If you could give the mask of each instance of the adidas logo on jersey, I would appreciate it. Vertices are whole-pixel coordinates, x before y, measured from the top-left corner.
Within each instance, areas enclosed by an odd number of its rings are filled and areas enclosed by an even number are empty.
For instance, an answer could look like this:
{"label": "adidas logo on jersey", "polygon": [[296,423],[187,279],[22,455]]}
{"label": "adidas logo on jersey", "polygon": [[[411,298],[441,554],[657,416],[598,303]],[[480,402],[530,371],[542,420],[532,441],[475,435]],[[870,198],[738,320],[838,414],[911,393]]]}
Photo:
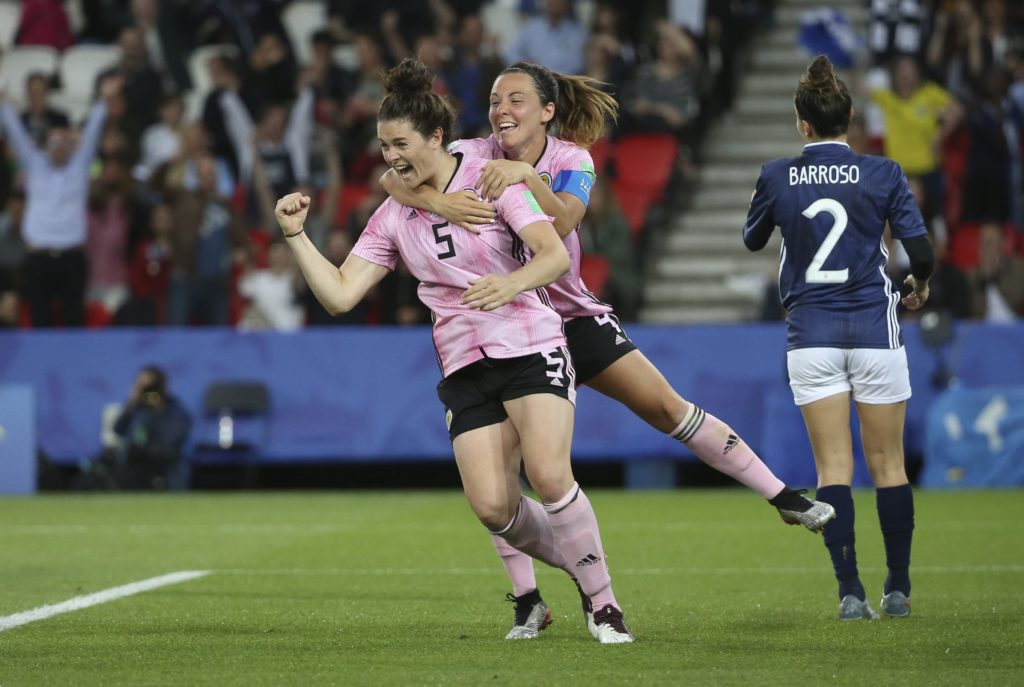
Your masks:
{"label": "adidas logo on jersey", "polygon": [[615,342],[616,345],[621,345],[625,343],[626,343],[626,339],[622,336],[620,335],[616,335]]}
{"label": "adidas logo on jersey", "polygon": [[588,555],[576,563],[576,567],[579,568],[588,566],[593,565],[600,562],[601,559],[593,554],[588,554]]}
{"label": "adidas logo on jersey", "polygon": [[734,434],[729,434],[725,446],[723,450],[723,455],[727,454],[730,451],[738,444],[739,440],[738,436]]}
{"label": "adidas logo on jersey", "polygon": [[417,218],[417,213],[416,209],[411,209],[411,210],[408,216],[407,215],[407,220],[413,220]]}

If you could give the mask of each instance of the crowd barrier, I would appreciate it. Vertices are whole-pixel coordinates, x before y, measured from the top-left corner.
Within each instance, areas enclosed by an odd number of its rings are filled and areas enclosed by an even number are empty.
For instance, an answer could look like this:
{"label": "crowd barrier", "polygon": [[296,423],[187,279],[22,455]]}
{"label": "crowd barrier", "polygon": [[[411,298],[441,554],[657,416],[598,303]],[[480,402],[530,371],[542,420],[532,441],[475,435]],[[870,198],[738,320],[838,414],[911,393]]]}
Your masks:
{"label": "crowd barrier", "polygon": [[[34,392],[35,436],[39,447],[56,463],[77,463],[100,451],[103,408],[124,400],[140,367],[153,362],[166,369],[171,390],[198,419],[204,390],[214,380],[239,379],[264,381],[271,394],[270,424],[262,459],[273,461],[377,461],[451,458],[442,408],[434,392],[440,376],[429,330],[422,328],[373,328],[327,327],[287,334],[216,329],[136,329],[11,331],[0,334],[0,386],[28,388]],[[799,411],[794,407],[785,376],[785,325],[775,323],[726,326],[628,326],[630,336],[682,395],[729,422],[786,482],[797,485],[814,484],[813,462]],[[1024,325],[957,324],[954,342],[938,353],[926,346],[916,325],[904,327],[914,394],[908,405],[906,443],[908,454],[924,453],[926,414],[942,390],[932,383],[941,364],[950,367],[962,387],[1024,386]],[[635,467],[637,479],[655,479],[664,464],[694,458],[685,448],[652,429],[615,402],[584,388],[578,396],[573,460],[621,460]],[[862,463],[857,469],[857,484],[868,483]]]}

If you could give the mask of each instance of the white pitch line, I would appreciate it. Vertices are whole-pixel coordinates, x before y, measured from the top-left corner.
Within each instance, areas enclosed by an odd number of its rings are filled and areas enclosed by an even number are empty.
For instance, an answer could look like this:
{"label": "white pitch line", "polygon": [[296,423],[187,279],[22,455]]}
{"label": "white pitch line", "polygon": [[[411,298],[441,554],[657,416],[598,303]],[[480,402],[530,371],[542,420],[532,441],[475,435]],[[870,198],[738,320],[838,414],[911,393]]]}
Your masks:
{"label": "white pitch line", "polygon": [[0,633],[26,624],[86,608],[169,585],[176,584],[208,575],[211,571],[180,571],[104,590],[96,593],[76,597],[57,604],[42,606],[26,611],[6,616],[0,616]]}

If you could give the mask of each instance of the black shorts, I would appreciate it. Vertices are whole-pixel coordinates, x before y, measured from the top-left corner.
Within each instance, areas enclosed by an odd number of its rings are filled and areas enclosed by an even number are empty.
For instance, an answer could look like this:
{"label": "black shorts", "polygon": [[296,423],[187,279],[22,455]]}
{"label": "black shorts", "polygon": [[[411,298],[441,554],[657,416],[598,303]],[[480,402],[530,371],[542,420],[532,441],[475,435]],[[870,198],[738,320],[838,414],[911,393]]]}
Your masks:
{"label": "black shorts", "polygon": [[503,402],[538,393],[551,393],[575,403],[575,374],[572,362],[564,346],[549,351],[505,359],[484,359],[458,370],[438,384],[437,393],[446,410],[445,417],[451,441],[461,433],[502,422],[508,417]]}
{"label": "black shorts", "polygon": [[615,314],[610,313],[591,317],[578,317],[565,322],[564,329],[568,345],[576,370],[576,385],[584,384],[620,358],[637,348],[623,331]]}

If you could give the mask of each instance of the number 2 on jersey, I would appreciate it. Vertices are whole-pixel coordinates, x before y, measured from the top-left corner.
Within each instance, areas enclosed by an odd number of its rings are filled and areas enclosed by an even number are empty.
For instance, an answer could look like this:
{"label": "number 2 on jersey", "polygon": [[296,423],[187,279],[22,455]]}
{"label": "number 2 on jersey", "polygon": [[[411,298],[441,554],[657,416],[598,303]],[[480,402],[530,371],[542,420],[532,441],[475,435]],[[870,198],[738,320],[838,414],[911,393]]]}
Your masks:
{"label": "number 2 on jersey", "polygon": [[848,268],[837,270],[825,270],[821,268],[837,243],[848,224],[848,215],[842,204],[832,198],[823,198],[816,201],[806,208],[801,214],[810,219],[822,212],[826,212],[833,216],[834,224],[814,256],[805,273],[805,283],[818,283],[837,284],[847,281],[849,272]]}
{"label": "number 2 on jersey", "polygon": [[453,240],[450,233],[441,234],[439,230],[449,226],[449,222],[444,222],[432,225],[432,229],[435,237],[435,242],[439,245],[444,244],[447,250],[438,253],[438,258],[443,260],[456,256]]}

